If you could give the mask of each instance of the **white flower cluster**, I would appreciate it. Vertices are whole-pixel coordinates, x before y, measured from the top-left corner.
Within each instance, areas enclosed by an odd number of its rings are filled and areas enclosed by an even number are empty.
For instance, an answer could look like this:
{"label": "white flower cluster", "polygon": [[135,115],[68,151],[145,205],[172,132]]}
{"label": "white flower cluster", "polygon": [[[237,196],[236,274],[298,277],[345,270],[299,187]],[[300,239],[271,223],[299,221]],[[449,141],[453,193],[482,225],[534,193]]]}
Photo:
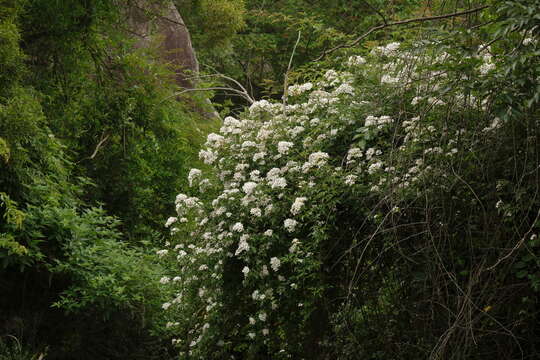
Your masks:
{"label": "white flower cluster", "polygon": [[377,127],[378,129],[382,129],[385,125],[390,124],[394,121],[393,120],[390,116],[382,116],[378,117],[372,116],[371,115],[366,118],[364,126],[369,127]]}
{"label": "white flower cluster", "polygon": [[313,88],[313,84],[311,83],[304,83],[306,84],[297,85],[293,85],[288,87],[288,94],[291,96],[298,96],[305,92],[309,91]]}
{"label": "white flower cluster", "polygon": [[[308,83],[289,87],[289,96],[305,94],[298,103],[274,103],[263,100],[254,103],[240,119],[227,116],[218,134],[209,134],[205,146],[199,154],[203,162],[214,165],[215,177],[195,168],[189,172],[188,181],[195,196],[181,194],[176,197],[176,215],[165,222],[179,241],[173,250],[160,250],[159,256],[177,256],[181,275],[160,282],[177,289],[176,297],[162,305],[164,309],[175,306],[189,313],[202,313],[201,319],[190,319],[188,348],[196,349],[204,338],[210,335],[213,321],[222,317],[223,305],[219,301],[224,295],[221,286],[225,269],[232,271],[227,277],[239,279],[237,285],[247,288],[237,294],[248,293],[256,313],[246,314],[246,324],[238,324],[237,331],[253,341],[272,334],[264,323],[273,323],[273,316],[279,310],[289,311],[287,298],[292,290],[305,286],[290,279],[299,275],[314,245],[309,237],[313,226],[320,224],[312,215],[323,211],[326,219],[328,208],[317,200],[330,189],[336,198],[351,196],[359,189],[369,189],[376,193],[386,187],[406,190],[434,172],[426,160],[437,157],[451,157],[462,133],[425,120],[422,106],[445,106],[445,102],[423,89],[414,88],[409,94],[423,95],[407,99],[405,106],[412,107],[397,114],[382,108],[369,92],[360,91],[356,76],[362,79],[370,68],[383,71],[382,77],[375,80],[400,86],[414,86],[405,81],[407,76],[420,76],[414,68],[403,71],[404,57],[397,42],[374,49],[367,57],[353,56],[347,62],[352,73],[329,70],[317,84]],[[485,131],[495,131],[500,125],[494,121]],[[393,160],[402,154],[406,160],[399,162]],[[387,61],[381,69],[379,61]],[[232,259],[235,266],[226,266]],[[207,186],[217,191],[206,191]],[[176,339],[179,345],[185,340]]]}
{"label": "white flower cluster", "polygon": [[348,58],[347,65],[350,67],[358,66],[362,65],[366,63],[366,59],[361,56],[352,56]]}

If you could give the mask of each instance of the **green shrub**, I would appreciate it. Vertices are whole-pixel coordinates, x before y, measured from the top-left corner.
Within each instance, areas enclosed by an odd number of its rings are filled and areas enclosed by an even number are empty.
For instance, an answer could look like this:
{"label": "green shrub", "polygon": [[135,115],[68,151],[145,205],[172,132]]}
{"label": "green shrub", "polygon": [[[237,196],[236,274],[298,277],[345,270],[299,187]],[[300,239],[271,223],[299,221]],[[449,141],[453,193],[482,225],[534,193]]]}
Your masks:
{"label": "green shrub", "polygon": [[[429,358],[462,359],[491,356],[534,356],[536,339],[533,304],[537,304],[537,233],[540,226],[538,208],[539,110],[535,103],[519,112],[509,112],[500,88],[508,75],[528,77],[509,69],[508,51],[515,52],[516,40],[508,39],[508,46],[455,46],[455,38],[440,37],[428,42],[374,46],[368,56],[351,56],[341,70],[330,70],[316,82],[290,86],[285,102],[258,101],[238,118],[226,118],[219,134],[210,134],[200,159],[214,166],[214,171],[192,169],[187,177],[192,190],[176,197],[176,215],[168,220],[174,241],[160,253],[178,261],[178,268],[160,281],[174,288],[177,294],[164,304],[181,358],[218,359],[234,355],[249,359],[273,358],[346,359]],[[517,56],[527,58],[535,77],[538,62],[528,55],[537,50],[537,38],[530,38]],[[521,261],[534,267],[526,274],[517,274],[528,282],[516,281],[512,263],[526,254]],[[510,101],[519,104],[537,90],[523,87]]]}

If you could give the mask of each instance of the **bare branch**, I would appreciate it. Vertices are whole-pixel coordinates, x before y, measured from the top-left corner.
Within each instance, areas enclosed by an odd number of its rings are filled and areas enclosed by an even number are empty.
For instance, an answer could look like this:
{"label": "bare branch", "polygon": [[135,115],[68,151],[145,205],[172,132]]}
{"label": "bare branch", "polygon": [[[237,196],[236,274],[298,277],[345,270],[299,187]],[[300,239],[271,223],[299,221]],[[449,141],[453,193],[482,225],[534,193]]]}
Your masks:
{"label": "bare branch", "polygon": [[165,16],[162,14],[152,11],[147,8],[144,8],[140,6],[135,3],[132,3],[131,6],[143,12],[148,14],[159,18],[183,27],[187,26],[183,23],[177,21]]}
{"label": "bare branch", "polygon": [[110,135],[104,136],[105,135],[105,131],[102,135],[100,140],[96,146],[96,147],[93,153],[89,158],[90,159],[94,159],[97,154],[99,150],[105,143],[108,139]]}
{"label": "bare branch", "polygon": [[298,34],[297,40],[295,44],[289,60],[288,67],[286,73],[285,72],[284,86],[283,105],[285,109],[285,107],[287,102],[288,92],[288,76],[291,69],[292,65],[293,58],[296,51],[296,49],[300,41],[301,35],[301,31],[299,31]]}
{"label": "bare branch", "polygon": [[390,23],[383,24],[373,27],[350,43],[348,44],[341,44],[323,52],[318,58],[313,61],[318,61],[322,59],[327,55],[339,49],[352,47],[356,45],[361,41],[372,33],[379,30],[390,27],[412,23],[431,21],[450,18],[461,16],[481,11],[489,7],[489,5],[483,6],[464,11],[441,15],[425,17],[409,19]]}
{"label": "bare branch", "polygon": [[205,91],[211,91],[216,90],[229,91],[234,93],[248,101],[251,105],[252,104],[256,101],[255,100],[251,98],[248,94],[244,92],[233,88],[227,87],[210,87],[206,88],[193,88],[185,89],[179,92],[174,93],[173,96],[178,96],[182,94],[190,92]]}
{"label": "bare branch", "polygon": [[529,229],[517,244],[504,256],[496,261],[496,263],[488,268],[486,269],[489,271],[493,270],[495,268],[501,263],[507,259],[525,243],[535,226],[537,221],[540,219],[540,211],[538,211],[537,215],[530,228]]}

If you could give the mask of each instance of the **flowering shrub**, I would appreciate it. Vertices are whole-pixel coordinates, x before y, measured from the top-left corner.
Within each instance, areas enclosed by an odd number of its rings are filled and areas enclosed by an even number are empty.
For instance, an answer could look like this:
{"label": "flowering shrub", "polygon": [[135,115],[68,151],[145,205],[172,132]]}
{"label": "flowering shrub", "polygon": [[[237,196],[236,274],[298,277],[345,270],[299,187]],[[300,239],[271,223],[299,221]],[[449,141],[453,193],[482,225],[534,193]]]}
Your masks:
{"label": "flowering shrub", "polygon": [[[214,170],[192,169],[189,174],[190,193],[176,196],[176,216],[167,219],[174,241],[158,253],[177,261],[177,270],[160,281],[175,288],[176,296],[162,306],[171,316],[169,325],[182,358],[219,359],[240,354],[245,358],[323,358],[324,352],[343,358],[378,358],[375,354],[399,335],[400,326],[410,332],[427,306],[417,299],[449,284],[440,285],[431,269],[443,267],[451,275],[462,266],[468,271],[479,271],[471,286],[476,286],[484,268],[479,270],[476,263],[439,254],[455,245],[460,249],[469,241],[448,245],[448,241],[475,233],[485,242],[482,231],[464,226],[459,217],[469,208],[489,208],[483,218],[506,210],[486,184],[498,177],[487,174],[480,193],[474,179],[483,171],[481,164],[494,146],[509,123],[497,117],[496,95],[477,86],[498,70],[498,59],[487,51],[474,56],[450,46],[437,48],[420,43],[403,50],[398,42],[374,48],[369,55],[349,57],[344,70],[329,70],[318,82],[290,86],[288,104],[258,101],[238,119],[226,117],[218,134],[210,134],[199,157]],[[431,334],[409,332],[427,342],[387,351],[391,354],[424,354],[432,349],[444,352],[438,340],[446,328],[434,327]],[[375,336],[368,330],[382,321],[386,326]],[[417,265],[436,256],[433,267]],[[506,221],[512,221],[517,214],[510,209]],[[532,223],[516,225],[517,234]],[[449,295],[446,304],[454,308],[453,295]],[[370,338],[360,345],[359,337]],[[404,303],[415,304],[404,310]]]}

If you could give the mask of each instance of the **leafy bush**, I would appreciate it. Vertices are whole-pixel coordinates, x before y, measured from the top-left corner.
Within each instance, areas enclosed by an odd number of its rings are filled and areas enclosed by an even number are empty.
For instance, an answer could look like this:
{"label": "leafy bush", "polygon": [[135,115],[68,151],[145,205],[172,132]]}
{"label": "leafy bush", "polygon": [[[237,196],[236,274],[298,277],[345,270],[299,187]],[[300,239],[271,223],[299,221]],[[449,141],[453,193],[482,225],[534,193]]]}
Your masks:
{"label": "leafy bush", "polygon": [[[176,196],[176,215],[167,221],[175,240],[159,253],[178,261],[178,269],[160,281],[171,286],[177,294],[162,306],[171,317],[169,324],[182,358],[217,359],[236,355],[246,358],[340,358],[344,359],[425,358],[461,359],[505,353],[504,357],[535,354],[535,313],[530,307],[538,302],[535,280],[523,284],[515,278],[512,262],[528,253],[522,264],[536,264],[537,247],[533,247],[540,226],[538,188],[539,133],[538,108],[535,103],[521,112],[509,112],[498,86],[506,80],[510,52],[520,51],[534,70],[539,61],[528,56],[539,46],[536,38],[529,38],[524,47],[509,37],[507,44],[456,47],[453,39],[443,38],[434,41],[373,47],[369,55],[350,57],[343,71],[330,70],[316,82],[292,86],[282,103],[259,101],[238,119],[226,118],[219,134],[210,134],[200,157],[216,171],[192,169],[188,177],[192,192]],[[515,95],[511,103],[521,103],[535,88]],[[517,276],[534,278],[538,268]]]}

